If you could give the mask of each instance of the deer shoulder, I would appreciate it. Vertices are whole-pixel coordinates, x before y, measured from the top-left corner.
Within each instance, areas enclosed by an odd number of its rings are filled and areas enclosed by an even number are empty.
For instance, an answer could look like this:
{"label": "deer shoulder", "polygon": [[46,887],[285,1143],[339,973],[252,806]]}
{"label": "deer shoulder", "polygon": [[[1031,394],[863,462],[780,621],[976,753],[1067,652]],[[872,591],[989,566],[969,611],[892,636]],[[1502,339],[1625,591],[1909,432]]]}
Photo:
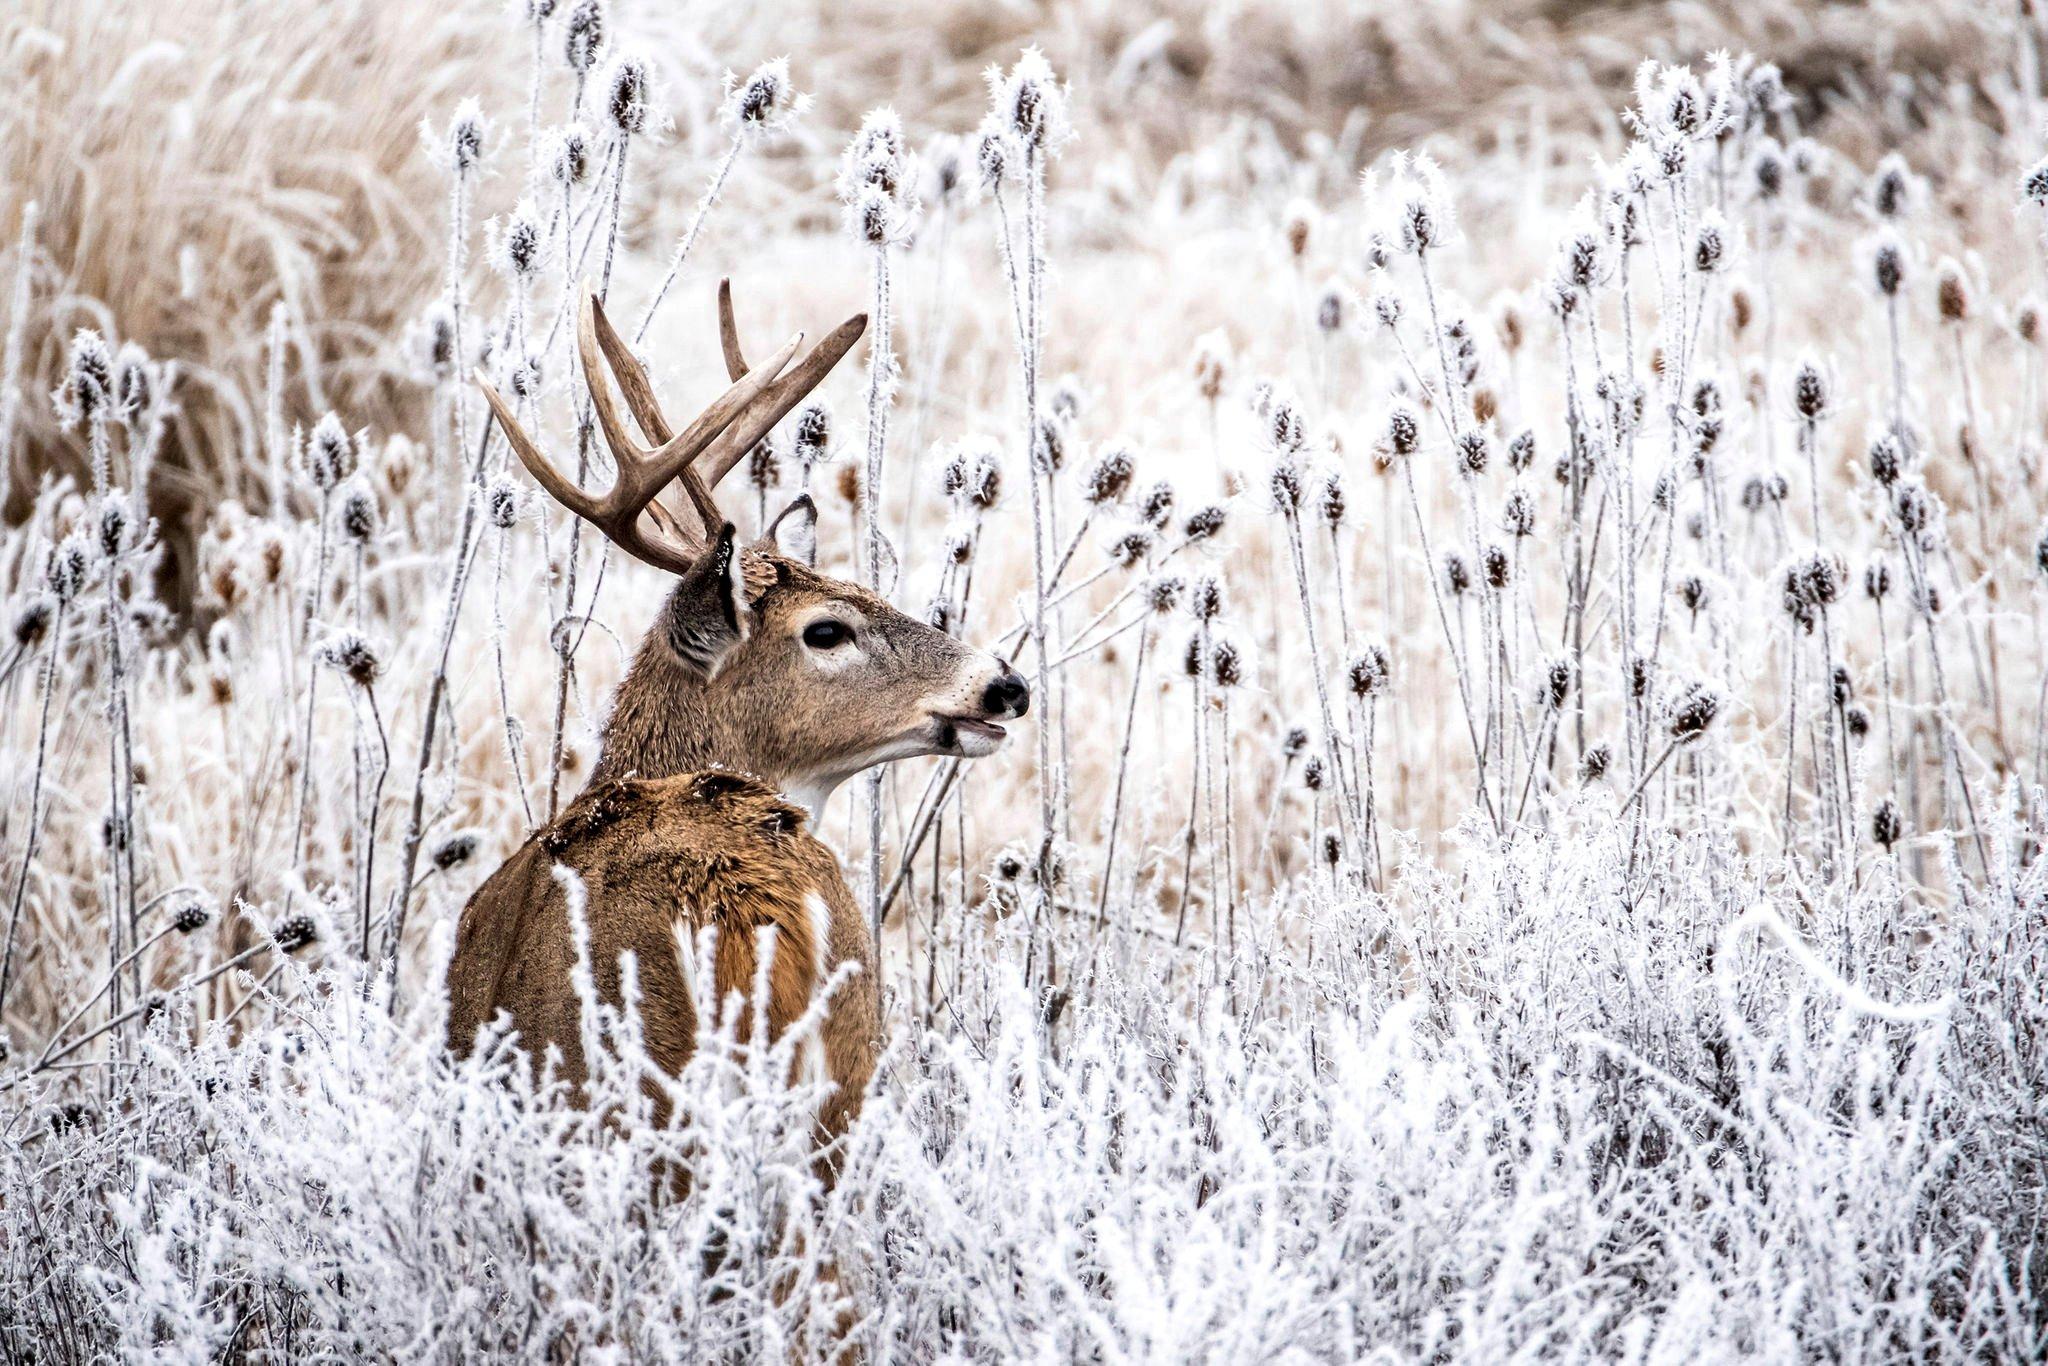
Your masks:
{"label": "deer shoulder", "polygon": [[637,964],[641,1022],[651,1061],[673,1075],[691,1057],[701,1012],[715,1005],[695,998],[700,975],[686,959],[705,928],[716,930],[709,978],[722,1001],[746,1000],[735,1022],[739,1038],[749,1040],[763,930],[771,947],[764,1016],[771,1042],[801,1017],[843,962],[858,967],[830,996],[820,1034],[799,1052],[799,1067],[821,1072],[836,1085],[824,1124],[834,1131],[871,1076],[881,1031],[873,944],[832,853],[809,832],[805,814],[755,778],[724,770],[660,778],[611,780],[596,784],[518,851],[476,891],[461,918],[449,980],[448,1045],[462,1053],[500,1010],[535,1058],[559,1048],[566,1077],[578,1085],[586,1075],[576,996],[563,990],[578,959],[567,892],[554,868],[565,867],[583,886],[592,975],[599,998],[615,1006],[622,1000],[621,957],[630,951]]}

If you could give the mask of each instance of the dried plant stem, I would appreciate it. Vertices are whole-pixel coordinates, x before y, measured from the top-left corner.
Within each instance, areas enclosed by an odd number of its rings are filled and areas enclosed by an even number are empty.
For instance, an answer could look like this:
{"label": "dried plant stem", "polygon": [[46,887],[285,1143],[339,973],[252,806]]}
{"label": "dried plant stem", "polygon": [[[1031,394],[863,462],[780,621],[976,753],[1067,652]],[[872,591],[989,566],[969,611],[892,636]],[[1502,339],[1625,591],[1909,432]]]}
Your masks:
{"label": "dried plant stem", "polygon": [[736,132],[724,156],[719,162],[695,208],[690,223],[678,242],[667,269],[635,330],[633,341],[636,346],[642,341],[658,310],[681,273],[709,212],[716,203],[744,145],[744,135]]}
{"label": "dried plant stem", "polygon": [[12,979],[18,929],[28,881],[38,848],[42,821],[41,799],[48,752],[48,741],[55,676],[65,622],[67,601],[60,597],[55,610],[43,670],[35,758],[31,775],[25,846],[10,903],[5,948],[0,953],[0,1021],[4,1021],[4,1010]]}

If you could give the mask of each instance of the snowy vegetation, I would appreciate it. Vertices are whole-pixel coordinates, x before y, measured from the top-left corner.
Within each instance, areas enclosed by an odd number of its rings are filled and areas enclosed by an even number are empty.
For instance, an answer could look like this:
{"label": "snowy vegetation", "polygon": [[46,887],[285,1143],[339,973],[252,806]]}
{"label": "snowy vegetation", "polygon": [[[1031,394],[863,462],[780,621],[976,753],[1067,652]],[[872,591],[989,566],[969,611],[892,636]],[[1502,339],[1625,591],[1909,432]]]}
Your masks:
{"label": "snowy vegetation", "polygon": [[[1351,19],[1250,5],[1237,39],[1176,3],[1136,32],[1089,0],[1004,43],[973,115],[958,70],[983,22],[935,3],[938,57],[809,14],[817,48],[734,73],[639,6],[533,1],[411,25],[389,5],[275,7],[114,46],[108,1],[1,22],[0,222],[10,234],[0,404],[7,526],[0,548],[0,1355],[10,1362],[124,1359],[1623,1360],[2038,1360],[2048,1349],[2048,524],[2042,303],[2048,186],[2038,19],[1937,4],[1952,28],[1930,46],[1921,8],[1790,14],[1785,70],[1617,7],[1508,62],[1498,32],[1451,14],[1373,28],[1387,60],[1361,77]],[[872,314],[867,344],[727,482],[724,503],[750,532],[803,488],[821,502],[821,564],[1014,659],[1035,686],[1031,720],[996,758],[903,764],[833,800],[819,827],[882,924],[891,1049],[829,1192],[811,1162],[812,1092],[784,1085],[803,1029],[766,1051],[735,1045],[736,1000],[675,1079],[649,1067],[632,1016],[585,999],[592,1104],[579,1109],[502,1040],[459,1062],[440,1049],[453,922],[474,885],[580,788],[621,666],[666,588],[534,489],[468,378],[480,366],[553,450],[599,454],[570,353],[573,286],[593,280],[675,413],[719,391],[712,289],[726,273],[750,338]],[[1426,108],[1407,52],[1437,52],[1465,86]],[[1616,80],[1615,42],[1667,53]],[[733,29],[735,64],[787,39]]]}

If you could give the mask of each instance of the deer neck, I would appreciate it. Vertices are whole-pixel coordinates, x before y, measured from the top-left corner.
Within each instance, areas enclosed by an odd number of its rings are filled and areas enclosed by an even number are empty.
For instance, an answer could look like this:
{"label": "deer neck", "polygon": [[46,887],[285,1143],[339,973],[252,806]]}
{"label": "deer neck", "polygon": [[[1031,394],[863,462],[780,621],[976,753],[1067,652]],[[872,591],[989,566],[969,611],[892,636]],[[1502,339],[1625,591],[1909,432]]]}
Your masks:
{"label": "deer neck", "polygon": [[603,727],[599,758],[591,779],[592,784],[629,777],[660,778],[718,767],[747,773],[779,788],[788,800],[807,809],[815,821],[838,782],[812,774],[787,772],[764,757],[746,728],[732,724],[732,708],[718,705],[713,689],[702,676],[683,665],[654,632],[641,645],[618,690],[612,710]]}

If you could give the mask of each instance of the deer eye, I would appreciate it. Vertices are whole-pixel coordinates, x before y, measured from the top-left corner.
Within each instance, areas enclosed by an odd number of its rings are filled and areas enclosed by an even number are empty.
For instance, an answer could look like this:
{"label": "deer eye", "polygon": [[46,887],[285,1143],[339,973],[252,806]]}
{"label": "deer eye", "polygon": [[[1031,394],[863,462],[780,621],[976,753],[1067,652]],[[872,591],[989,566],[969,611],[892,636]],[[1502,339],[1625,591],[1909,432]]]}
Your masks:
{"label": "deer eye", "polygon": [[802,636],[803,642],[810,648],[822,650],[832,649],[851,641],[853,634],[852,629],[843,622],[828,619],[813,622],[804,629]]}

